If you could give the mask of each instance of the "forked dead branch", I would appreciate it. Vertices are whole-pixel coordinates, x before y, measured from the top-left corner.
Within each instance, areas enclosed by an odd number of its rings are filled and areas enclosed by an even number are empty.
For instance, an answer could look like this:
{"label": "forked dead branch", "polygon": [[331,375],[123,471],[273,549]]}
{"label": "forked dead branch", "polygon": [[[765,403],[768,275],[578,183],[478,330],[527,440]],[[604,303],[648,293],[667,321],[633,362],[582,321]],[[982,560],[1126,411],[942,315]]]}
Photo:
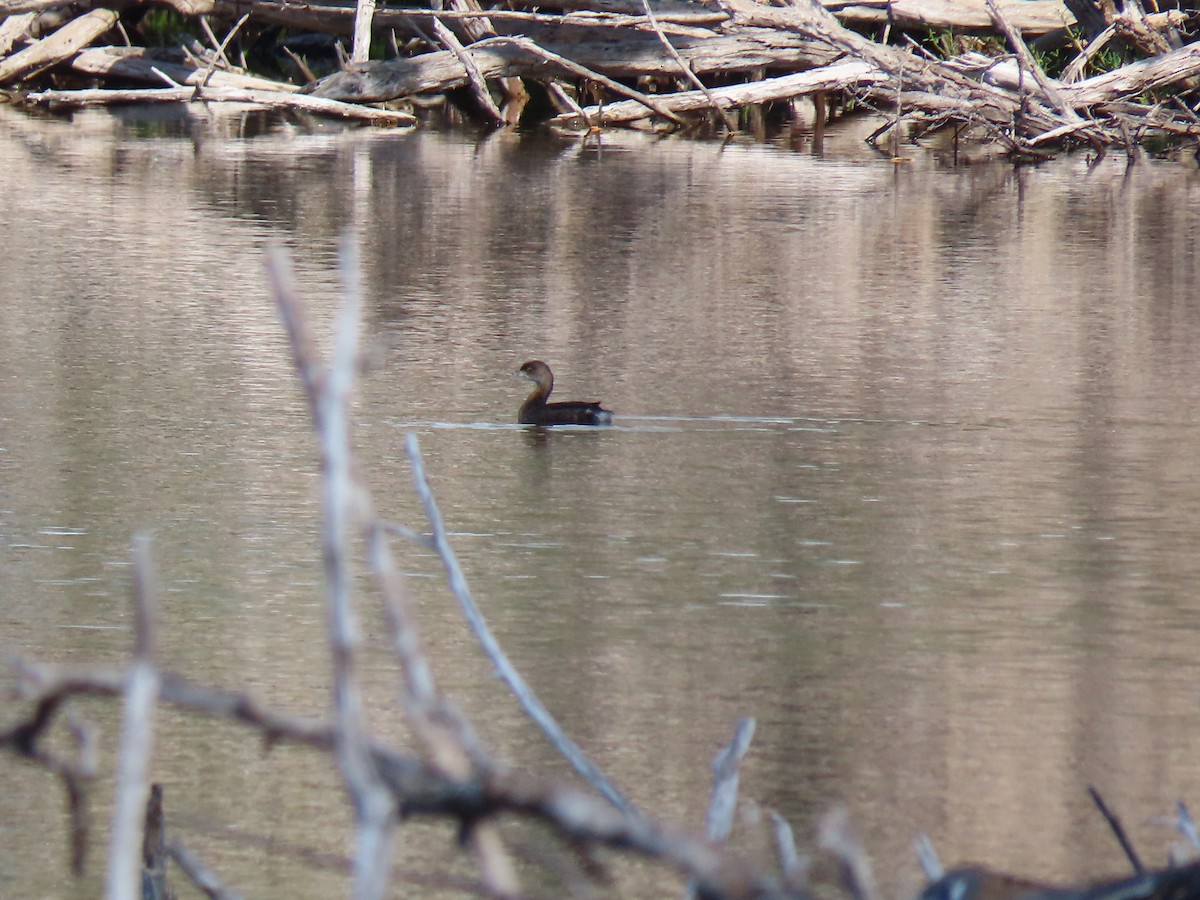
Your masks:
{"label": "forked dead branch", "polygon": [[[433,100],[498,126],[550,121],[558,128],[588,130],[612,126],[733,133],[748,121],[800,122],[799,100],[812,95],[823,128],[829,110],[875,110],[885,119],[874,138],[887,135],[892,144],[948,127],[957,137],[1036,157],[1052,148],[1134,146],[1155,135],[1179,139],[1200,136],[1200,118],[1196,114],[1200,44],[1191,40],[1195,14],[1184,8],[1147,12],[1137,0],[1118,6],[1103,0],[900,0],[884,4],[807,0],[777,6],[756,0],[572,0],[555,5],[483,7],[474,0],[456,0],[443,8],[377,7],[374,0],[293,3],[264,0],[248,7],[233,0],[164,0],[178,15],[205,25],[209,48],[182,34],[177,52],[115,45],[115,33],[131,33],[144,6],[90,9],[51,29],[49,14],[60,19],[67,0],[4,0],[0,13],[0,86],[14,86],[28,102],[56,108],[111,103],[238,101],[294,108],[297,112],[350,117],[381,125],[414,125]],[[288,40],[313,34],[353,40],[336,71],[319,78]],[[276,42],[273,78],[248,73],[246,59],[230,51],[251,34],[257,47]],[[965,50],[953,36],[964,33],[980,36]],[[941,29],[948,35],[933,54],[929,38]],[[208,25],[209,19],[227,26],[221,41]],[[1083,77],[1107,53],[1104,69]],[[1057,79],[1045,61],[1055,54]]]}
{"label": "forked dead branch", "polygon": [[[225,878],[184,846],[171,822],[171,800],[150,782],[159,708],[165,704],[188,713],[222,718],[247,726],[247,741],[301,744],[324,756],[342,777],[355,825],[350,889],[356,898],[390,897],[401,884],[390,860],[397,833],[411,817],[436,818],[456,822],[460,843],[475,859],[478,882],[444,881],[467,893],[509,898],[528,895],[503,825],[508,818],[538,821],[567,848],[637,855],[675,871],[700,898],[810,898],[826,893],[810,884],[786,820],[770,815],[778,861],[745,858],[725,847],[735,820],[740,762],[749,749],[756,723],[745,718],[713,763],[713,788],[705,836],[664,823],[631,803],[568,738],[509,663],[475,604],[444,527],[415,437],[407,438],[415,486],[427,519],[427,534],[390,525],[379,516],[353,451],[351,414],[357,379],[363,301],[355,245],[345,243],[341,260],[344,297],[329,361],[323,358],[295,286],[289,257],[277,247],[269,253],[269,274],[319,447],[322,507],[321,539],[331,672],[329,713],[320,720],[291,716],[243,690],[229,691],[190,682],[169,670],[159,655],[160,610],[150,542],[135,537],[133,559],[136,642],[125,669],[16,661],[20,713],[0,735],[0,750],[7,750],[60,778],[66,787],[75,876],[81,873],[92,829],[88,801],[99,749],[94,730],[69,712],[80,696],[102,697],[123,704],[121,732],[114,754],[117,778],[106,864],[106,897],[166,896],[169,858],[210,897],[235,897]],[[472,631],[521,704],[595,791],[587,792],[496,759],[436,684],[390,541],[400,531],[438,554]],[[1024,900],[1112,900],[1134,896],[1155,900],[1198,895],[1200,862],[1147,871],[1121,839],[1137,871],[1133,877],[1076,890],[1054,889],[972,867],[943,874],[928,846],[923,854],[931,882],[922,898],[1007,896],[1011,887]],[[379,602],[389,626],[399,680],[397,697],[416,743],[414,750],[392,746],[376,737],[360,685],[358,618],[367,602]],[[836,859],[849,895],[865,900],[881,897],[866,855],[843,810],[834,809],[819,824],[820,847]],[[47,749],[58,720],[65,717],[77,750],[71,760]],[[361,592],[353,567],[364,559],[374,588]],[[592,855],[580,878],[601,876],[601,864]],[[211,790],[211,784],[178,785],[178,795]],[[1124,835],[1114,812],[1104,808],[1115,834]]]}
{"label": "forked dead branch", "polygon": [[[331,361],[323,360],[293,282],[289,258],[278,247],[269,253],[269,272],[319,446],[322,490],[322,546],[332,677],[329,718],[318,722],[282,714],[249,695],[192,684],[165,669],[157,657],[158,605],[148,541],[138,538],[134,555],[137,643],[126,670],[20,663],[16,670],[28,714],[0,735],[0,745],[62,776],[72,797],[86,795],[91,741],[75,763],[59,759],[42,750],[59,714],[77,695],[120,697],[125,709],[120,743],[117,792],[107,863],[109,897],[133,897],[138,891],[144,808],[155,797],[148,776],[154,745],[155,711],[160,703],[238,721],[271,742],[301,743],[330,756],[345,785],[356,823],[353,894],[362,898],[388,896],[394,887],[390,855],[402,817],[433,816],[457,821],[462,842],[474,855],[482,885],[491,897],[522,896],[518,868],[497,824],[503,813],[543,822],[569,846],[603,846],[656,859],[693,881],[702,897],[798,897],[800,888],[773,867],[760,867],[722,849],[721,844],[660,823],[631,804],[567,738],[505,658],[482,619],[449,544],[415,439],[408,442],[417,490],[426,511],[431,535],[420,540],[436,550],[484,648],[538,723],[608,800],[496,761],[435,684],[408,597],[389,543],[392,529],[378,517],[352,451],[350,409],[357,382],[361,300],[355,245],[346,243],[342,260],[344,304],[339,316]],[[418,743],[416,753],[382,745],[373,735],[359,684],[358,617],[367,598],[356,593],[353,566],[361,547],[386,617],[401,678],[398,699]],[[737,752],[721,770],[720,795],[727,820],[738,760],[750,737],[743,725]],[[88,834],[85,804],[72,802],[77,856],[82,859]],[[220,880],[184,849],[172,851],[207,879]]]}

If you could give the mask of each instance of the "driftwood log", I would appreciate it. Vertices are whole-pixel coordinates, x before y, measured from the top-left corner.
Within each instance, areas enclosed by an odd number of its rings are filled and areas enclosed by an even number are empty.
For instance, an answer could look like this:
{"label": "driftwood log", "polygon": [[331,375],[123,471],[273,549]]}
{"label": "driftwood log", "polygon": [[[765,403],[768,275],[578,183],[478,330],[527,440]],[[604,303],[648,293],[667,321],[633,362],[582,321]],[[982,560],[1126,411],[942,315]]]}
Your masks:
{"label": "driftwood log", "polygon": [[[529,115],[563,128],[622,126],[737,130],[740,108],[770,109],[778,122],[790,122],[796,98],[817,93],[820,109],[873,109],[884,117],[872,140],[898,141],[949,126],[959,138],[989,142],[1016,154],[1037,155],[1062,146],[1131,147],[1150,135],[1199,136],[1200,42],[1184,43],[1193,15],[1177,8],[1147,13],[1137,0],[1118,8],[1107,0],[797,0],[788,6],[745,0],[564,0],[552,7],[515,4],[485,9],[475,0],[455,0],[432,7],[378,7],[375,0],[260,0],[248,6],[238,0],[163,0],[178,16],[197,17],[211,37],[212,48],[185,45],[176,53],[110,46],[118,26],[133,25],[142,5],[78,9],[78,0],[0,0],[0,86],[15,87],[28,102],[58,107],[125,102],[252,102],[393,125],[415,123],[412,115],[431,95],[450,96],[468,113],[505,127]],[[224,51],[243,26],[259,48],[272,47],[291,56],[289,79],[252,75]],[[353,38],[335,71],[319,79],[286,39],[300,33]],[[1051,76],[1025,42],[1037,37],[1065,59]],[[210,20],[234,24],[220,43],[209,26]],[[1085,76],[1107,50],[1110,70]],[[980,34],[969,47],[953,35]],[[531,106],[529,88],[546,101]],[[387,103],[390,114],[364,108]],[[944,40],[920,42],[941,30]],[[1113,53],[1127,61],[1112,69]]]}

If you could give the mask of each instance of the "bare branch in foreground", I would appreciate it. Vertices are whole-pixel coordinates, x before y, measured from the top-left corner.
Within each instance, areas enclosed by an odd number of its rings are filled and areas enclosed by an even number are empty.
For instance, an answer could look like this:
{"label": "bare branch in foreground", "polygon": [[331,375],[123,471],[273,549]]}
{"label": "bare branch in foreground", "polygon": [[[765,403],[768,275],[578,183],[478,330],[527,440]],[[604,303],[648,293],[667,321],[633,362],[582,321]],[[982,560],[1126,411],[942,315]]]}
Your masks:
{"label": "bare branch in foreground", "polygon": [[[505,813],[534,818],[554,828],[564,838],[587,845],[606,846],[661,860],[695,881],[702,896],[735,898],[803,896],[736,856],[721,851],[707,841],[671,829],[648,819],[628,817],[602,800],[548,779],[511,770],[498,770],[464,779],[450,778],[416,758],[372,742],[370,751],[378,772],[405,816],[445,817],[462,821],[481,821]],[[237,721],[259,731],[270,744],[282,741],[297,742],[330,754],[335,748],[335,729],[332,724],[285,714],[266,707],[246,695],[204,687],[170,673],[162,673],[161,700],[176,706]],[[57,705],[76,695],[121,696],[124,676],[116,670],[72,668],[29,663],[18,666],[16,673],[36,708],[46,701]]]}
{"label": "bare branch in foreground", "polygon": [[169,890],[166,879],[167,869],[167,856],[163,807],[163,790],[161,784],[154,783],[151,787],[145,810],[143,825],[142,850],[143,867],[141,872],[142,900],[170,900],[173,896]]}
{"label": "bare branch in foreground", "polygon": [[[737,801],[740,763],[748,750],[755,728],[755,719],[748,717],[739,721],[733,738],[712,760],[713,786],[706,822],[706,837],[717,844],[723,844],[731,833]],[[689,885],[688,896],[695,896],[695,885]]]}
{"label": "bare branch in foreground", "polygon": [[573,741],[568,737],[512,664],[488,626],[473,597],[455,553],[447,537],[443,521],[427,479],[417,437],[411,431],[406,437],[406,450],[412,465],[415,491],[421,501],[433,533],[433,543],[446,571],[450,587],[460,604],[470,628],[499,675],[512,691],[523,708],[577,772],[615,807],[628,815],[641,816],[639,809],[615,787]]}
{"label": "bare branch in foreground", "polygon": [[1145,867],[1132,844],[1119,817],[1111,809],[1104,800],[1102,796],[1094,786],[1088,785],[1088,791],[1091,798],[1111,829],[1136,874],[1142,874],[1146,871]]}
{"label": "bare branch in foreground", "polygon": [[708,99],[712,109],[720,116],[728,132],[733,133],[737,131],[737,122],[733,116],[699,78],[678,52],[659,24],[655,16],[648,0],[642,0],[643,8],[648,21],[664,48],[679,67],[685,78]]}
{"label": "bare branch in foreground", "polygon": [[836,807],[822,816],[818,828],[820,846],[835,856],[841,864],[843,880],[847,889],[856,900],[881,900],[869,859],[850,823],[847,810],[843,807]]}
{"label": "bare branch in foreground", "polygon": [[133,559],[136,634],[134,656],[124,680],[124,704],[117,769],[117,781],[109,848],[106,893],[107,900],[133,900],[141,894],[140,861],[146,799],[149,791],[149,771],[153,742],[155,712],[159,694],[159,675],[153,658],[157,642],[156,623],[159,602],[149,547],[149,539],[144,535],[137,535],[134,542]]}
{"label": "bare branch in foreground", "polygon": [[[341,262],[345,300],[339,318],[333,366],[327,367],[321,362],[317,345],[294,288],[290,259],[277,247],[271,258],[272,283],[291,340],[296,366],[305,386],[315,430],[322,448],[322,469],[325,492],[325,558],[330,595],[332,647],[335,667],[335,695],[339,717],[339,757],[360,818],[360,867],[364,896],[375,896],[385,882],[394,809],[380,791],[373,758],[365,752],[366,731],[353,678],[357,626],[349,602],[350,528],[361,529],[367,543],[369,563],[382,593],[394,645],[405,676],[405,712],[440,773],[453,778],[470,778],[482,754],[472,761],[473,739],[459,717],[438,697],[430,669],[420,649],[417,628],[386,541],[386,533],[374,513],[369,492],[358,475],[348,437],[348,404],[358,370],[358,335],[362,298],[356,243],[349,237],[343,240]],[[465,830],[465,837],[475,850],[485,878],[497,895],[517,893],[516,871],[489,824]]]}
{"label": "bare branch in foreground", "polygon": [[199,890],[212,900],[241,900],[241,895],[227,889],[214,872],[206,866],[180,842],[171,840],[166,847],[170,857]]}
{"label": "bare branch in foreground", "polygon": [[770,815],[775,848],[786,883],[791,887],[799,889],[804,885],[807,874],[805,862],[801,860],[796,847],[793,829],[787,819],[773,810]]}
{"label": "bare branch in foreground", "polygon": [[495,124],[504,125],[504,116],[493,100],[488,90],[486,82],[480,70],[453,32],[439,18],[434,18],[432,22],[433,31],[438,40],[460,61],[466,71],[471,90],[481,108]]}
{"label": "bare branch in foreground", "polygon": [[320,361],[315,340],[294,287],[290,260],[277,245],[270,250],[269,268],[276,301],[292,341],[293,356],[307,394],[320,450],[322,479],[322,556],[324,560],[329,639],[333,673],[333,700],[336,753],[344,781],[353,799],[358,827],[358,850],[355,860],[354,897],[364,899],[382,897],[387,892],[396,811],[392,796],[386,791],[367,746],[367,725],[356,671],[359,628],[353,602],[353,555],[350,544],[357,507],[350,446],[349,413],[357,373],[362,296],[356,247],[348,238],[342,246],[343,302],[337,320],[332,362],[327,366]]}
{"label": "bare branch in foreground", "polygon": [[[285,740],[303,743],[331,756],[339,767],[358,816],[352,890],[355,897],[379,897],[392,890],[388,851],[394,815],[450,818],[475,852],[487,891],[494,896],[518,895],[516,872],[499,838],[499,816],[537,820],[571,848],[606,847],[660,861],[694,883],[702,898],[782,898],[802,895],[775,875],[705,840],[665,826],[642,814],[629,814],[602,799],[551,780],[498,765],[477,745],[455,710],[438,696],[419,646],[399,574],[388,551],[386,530],[371,512],[370,496],[356,469],[349,434],[349,403],[357,371],[361,291],[353,248],[347,244],[342,257],[346,303],[338,318],[332,364],[326,366],[294,291],[292,268],[281,250],[272,252],[268,267],[321,448],[324,501],[322,536],[334,681],[329,722],[278,713],[245,693],[214,690],[157,669],[155,662],[157,597],[146,541],[138,539],[135,569],[138,618],[136,653],[129,671],[17,663],[16,674],[27,717],[0,734],[0,745],[42,763],[36,747],[61,707],[80,694],[126,698],[108,897],[125,899],[136,897],[139,828],[142,824],[155,701],[243,722],[262,735],[268,745]],[[405,708],[430,760],[399,752],[369,736],[356,682],[357,638],[351,574],[351,537],[358,528],[367,540],[367,560],[378,581],[406,677]],[[429,486],[415,438],[409,437],[415,480],[433,532],[433,540],[460,599],[470,597]],[[132,825],[125,819],[135,797],[142,800]],[[749,735],[744,723],[734,747],[744,745]]]}
{"label": "bare branch in foreground", "polygon": [[740,719],[730,743],[717,754],[712,763],[713,787],[706,825],[706,833],[710,840],[721,842],[727,840],[732,830],[733,819],[736,808],[739,780],[739,766],[749,748],[756,726],[754,717]]}

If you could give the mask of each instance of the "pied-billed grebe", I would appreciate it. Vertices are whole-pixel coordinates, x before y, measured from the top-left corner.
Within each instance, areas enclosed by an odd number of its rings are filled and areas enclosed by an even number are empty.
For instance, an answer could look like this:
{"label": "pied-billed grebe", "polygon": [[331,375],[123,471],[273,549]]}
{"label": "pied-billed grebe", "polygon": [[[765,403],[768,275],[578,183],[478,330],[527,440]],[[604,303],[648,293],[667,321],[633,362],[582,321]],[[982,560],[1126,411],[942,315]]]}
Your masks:
{"label": "pied-billed grebe", "polygon": [[533,381],[536,387],[519,409],[518,420],[520,424],[544,426],[563,425],[609,425],[612,421],[612,413],[602,408],[599,402],[589,402],[575,401],[548,403],[547,400],[553,388],[554,380],[550,367],[542,360],[532,360],[524,363],[519,370],[519,374]]}

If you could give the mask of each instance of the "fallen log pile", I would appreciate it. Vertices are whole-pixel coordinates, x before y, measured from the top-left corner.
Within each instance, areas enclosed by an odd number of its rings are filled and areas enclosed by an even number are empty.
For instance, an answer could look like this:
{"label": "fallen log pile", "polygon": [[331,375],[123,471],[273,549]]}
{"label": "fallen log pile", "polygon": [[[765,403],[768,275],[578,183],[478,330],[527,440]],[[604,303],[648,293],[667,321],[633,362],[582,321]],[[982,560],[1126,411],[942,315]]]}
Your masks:
{"label": "fallen log pile", "polygon": [[[420,112],[449,97],[458,113],[504,126],[548,121],[558,128],[592,129],[615,125],[659,129],[741,129],[764,111],[777,123],[798,119],[805,96],[820,128],[833,110],[868,109],[883,115],[872,141],[892,143],[949,126],[958,139],[992,143],[1014,154],[1038,156],[1061,147],[1133,147],[1152,137],[1192,138],[1200,134],[1197,89],[1200,84],[1200,43],[1187,40],[1195,14],[1178,9],[1146,12],[1139,0],[1118,7],[1110,0],[797,0],[781,7],[754,0],[562,0],[550,7],[513,3],[484,10],[476,0],[439,0],[433,8],[375,7],[374,0],[307,2],[288,0],[165,0],[154,15],[173,26],[175,50],[134,47],[130,36],[151,34],[149,6],[125,3],[79,10],[80,0],[0,0],[0,70],[0,83],[31,104],[55,107],[160,101],[239,101],[394,125],[414,125]],[[246,57],[260,70],[273,77],[248,75]],[[209,22],[227,29],[219,42]],[[204,31],[207,47],[191,34]]]}

